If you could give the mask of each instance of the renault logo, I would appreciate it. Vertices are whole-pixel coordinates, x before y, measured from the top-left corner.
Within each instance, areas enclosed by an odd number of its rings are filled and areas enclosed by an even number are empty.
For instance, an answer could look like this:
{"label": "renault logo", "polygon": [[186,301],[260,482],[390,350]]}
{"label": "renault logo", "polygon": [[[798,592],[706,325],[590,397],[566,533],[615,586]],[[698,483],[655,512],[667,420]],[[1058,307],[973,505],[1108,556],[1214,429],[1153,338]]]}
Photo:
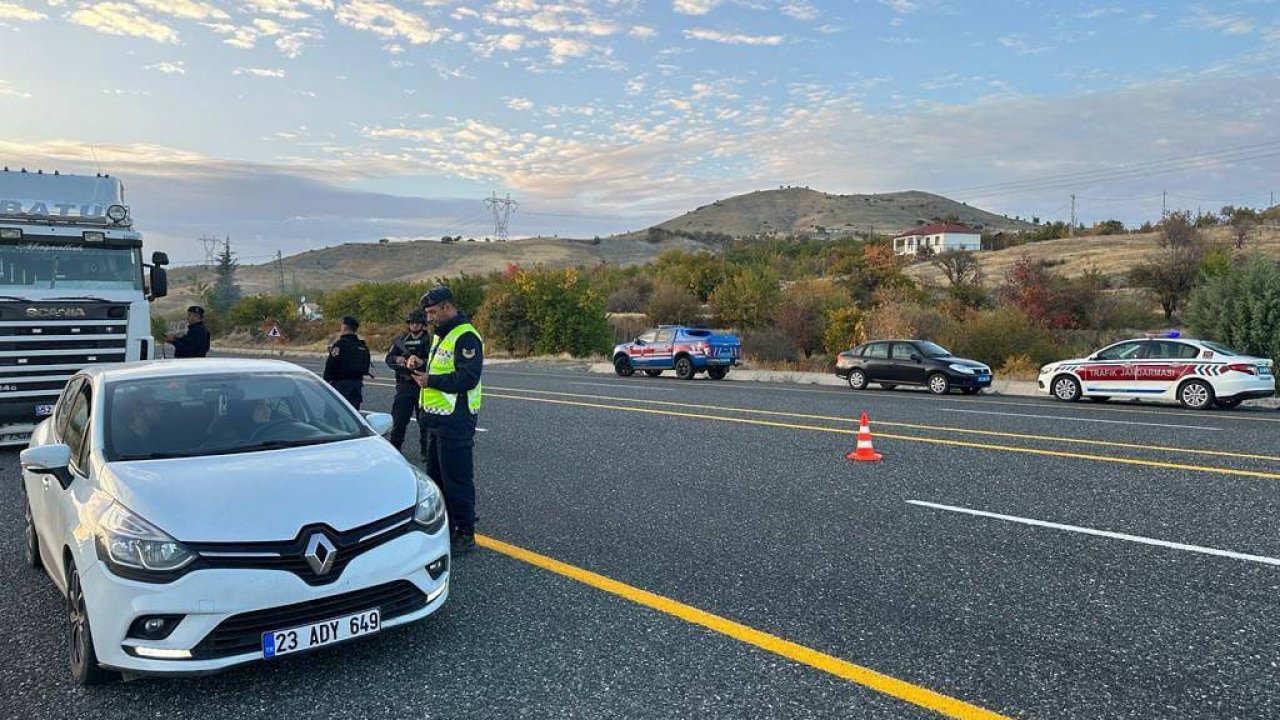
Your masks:
{"label": "renault logo", "polygon": [[331,569],[336,558],[336,548],[325,534],[317,532],[311,536],[307,545],[304,557],[314,573],[318,576],[326,575]]}

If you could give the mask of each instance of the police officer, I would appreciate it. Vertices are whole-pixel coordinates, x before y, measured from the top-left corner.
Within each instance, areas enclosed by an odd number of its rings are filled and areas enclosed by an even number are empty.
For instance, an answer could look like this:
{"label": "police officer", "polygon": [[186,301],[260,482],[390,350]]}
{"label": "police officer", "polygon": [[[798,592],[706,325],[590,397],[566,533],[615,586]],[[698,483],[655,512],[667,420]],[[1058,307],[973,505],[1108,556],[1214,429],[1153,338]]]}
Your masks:
{"label": "police officer", "polygon": [[205,310],[200,306],[194,305],[187,308],[187,332],[181,336],[170,333],[166,335],[166,341],[174,345],[174,358],[202,358],[206,356],[210,348],[210,336],[204,324]]}
{"label": "police officer", "polygon": [[[414,379],[413,370],[425,368],[430,351],[431,337],[426,331],[426,314],[421,310],[415,309],[406,316],[407,331],[395,337],[383,361],[395,372],[395,392],[392,409],[393,425],[389,438],[392,445],[398,449],[402,446],[408,424],[418,405],[420,389]],[[427,435],[425,427],[419,422],[421,452],[426,453]]]}
{"label": "police officer", "polygon": [[427,473],[439,484],[444,495],[451,525],[453,552],[464,553],[474,548],[475,497],[473,452],[477,417],[482,399],[483,342],[479,332],[457,308],[448,287],[438,285],[422,296],[420,303],[435,334],[424,372],[415,373],[414,379],[421,388],[419,420],[427,434],[424,458]]}
{"label": "police officer", "polygon": [[323,378],[339,392],[355,409],[359,410],[363,399],[362,392],[364,376],[370,373],[370,355],[366,342],[355,334],[360,324],[357,319],[349,315],[342,318],[341,335],[330,347],[324,371]]}

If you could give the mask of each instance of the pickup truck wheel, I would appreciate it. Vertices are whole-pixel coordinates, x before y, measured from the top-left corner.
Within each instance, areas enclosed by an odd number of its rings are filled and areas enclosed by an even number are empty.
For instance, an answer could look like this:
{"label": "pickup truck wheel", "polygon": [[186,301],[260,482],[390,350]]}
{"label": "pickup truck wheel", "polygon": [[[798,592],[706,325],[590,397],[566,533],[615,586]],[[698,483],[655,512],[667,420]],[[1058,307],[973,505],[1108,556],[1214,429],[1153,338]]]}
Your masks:
{"label": "pickup truck wheel", "polygon": [[662,374],[662,370],[656,369],[646,369],[642,371],[649,377],[657,377]]}
{"label": "pickup truck wheel", "polygon": [[674,366],[677,377],[684,380],[690,380],[694,378],[695,372],[692,362],[687,356],[682,356],[676,360]]}
{"label": "pickup truck wheel", "polygon": [[721,380],[725,378],[729,371],[728,367],[717,366],[708,368],[707,372],[709,377],[714,380]]}
{"label": "pickup truck wheel", "polygon": [[618,376],[625,377],[629,377],[634,374],[635,369],[629,357],[625,355],[618,355],[614,360],[614,369]]}

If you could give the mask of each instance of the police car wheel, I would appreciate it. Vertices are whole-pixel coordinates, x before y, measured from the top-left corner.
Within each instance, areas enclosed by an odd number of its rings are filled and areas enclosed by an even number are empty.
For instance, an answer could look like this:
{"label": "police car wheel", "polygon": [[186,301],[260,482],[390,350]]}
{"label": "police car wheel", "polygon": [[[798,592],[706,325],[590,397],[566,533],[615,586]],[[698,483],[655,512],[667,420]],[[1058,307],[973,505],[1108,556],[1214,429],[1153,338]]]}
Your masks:
{"label": "police car wheel", "polygon": [[707,373],[710,378],[714,380],[722,380],[728,375],[728,367],[721,367],[717,366],[708,368]]}
{"label": "police car wheel", "polygon": [[675,361],[675,371],[678,378],[687,380],[695,378],[695,371],[692,362],[688,357],[681,357]]}
{"label": "police car wheel", "polygon": [[1240,405],[1244,401],[1239,398],[1222,399],[1220,398],[1215,401],[1216,407],[1223,409],[1231,409]]}
{"label": "police car wheel", "polygon": [[634,374],[635,369],[629,357],[625,355],[619,355],[614,360],[614,367],[616,374],[622,377],[629,377]]}
{"label": "police car wheel", "polygon": [[1081,395],[1081,389],[1079,383],[1072,377],[1063,374],[1054,380],[1052,386],[1053,396],[1059,400],[1071,402],[1077,401]]}
{"label": "police car wheel", "polygon": [[855,390],[861,390],[866,388],[868,382],[866,374],[861,370],[850,370],[847,380],[850,387]]}
{"label": "police car wheel", "polygon": [[1192,380],[1185,383],[1179,388],[1178,395],[1180,403],[1186,408],[1196,410],[1210,408],[1215,402],[1213,390],[1208,384],[1198,380]]}

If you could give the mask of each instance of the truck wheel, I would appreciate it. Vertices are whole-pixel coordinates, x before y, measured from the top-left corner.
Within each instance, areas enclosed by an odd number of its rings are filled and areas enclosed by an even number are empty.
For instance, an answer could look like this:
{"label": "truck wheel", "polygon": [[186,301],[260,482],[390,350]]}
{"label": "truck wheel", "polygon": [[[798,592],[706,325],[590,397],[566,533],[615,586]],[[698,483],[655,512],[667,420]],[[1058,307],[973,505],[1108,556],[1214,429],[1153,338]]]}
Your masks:
{"label": "truck wheel", "polygon": [[728,367],[717,366],[708,368],[707,372],[709,377],[714,380],[721,380],[725,378],[729,371]]}
{"label": "truck wheel", "polygon": [[114,679],[114,673],[106,670],[99,665],[93,643],[91,627],[78,571],[73,560],[69,560],[67,569],[68,587],[66,608],[68,623],[68,639],[70,670],[77,685],[86,686],[103,684]]}
{"label": "truck wheel", "polygon": [[662,370],[656,369],[646,369],[642,372],[649,377],[657,377],[662,374]]}
{"label": "truck wheel", "polygon": [[629,377],[634,374],[635,369],[630,359],[627,355],[618,355],[614,360],[614,367],[616,374],[622,377]]}
{"label": "truck wheel", "polygon": [[694,378],[695,372],[692,362],[687,356],[682,356],[675,361],[675,371],[678,378],[685,380],[690,380]]}
{"label": "truck wheel", "polygon": [[950,390],[950,382],[948,378],[941,373],[935,373],[928,377],[928,386],[930,391],[936,395],[946,395]]}
{"label": "truck wheel", "polygon": [[1199,380],[1192,380],[1183,384],[1178,391],[1178,399],[1183,406],[1189,409],[1197,410],[1206,409],[1214,405],[1215,397],[1213,390],[1207,383]]}

